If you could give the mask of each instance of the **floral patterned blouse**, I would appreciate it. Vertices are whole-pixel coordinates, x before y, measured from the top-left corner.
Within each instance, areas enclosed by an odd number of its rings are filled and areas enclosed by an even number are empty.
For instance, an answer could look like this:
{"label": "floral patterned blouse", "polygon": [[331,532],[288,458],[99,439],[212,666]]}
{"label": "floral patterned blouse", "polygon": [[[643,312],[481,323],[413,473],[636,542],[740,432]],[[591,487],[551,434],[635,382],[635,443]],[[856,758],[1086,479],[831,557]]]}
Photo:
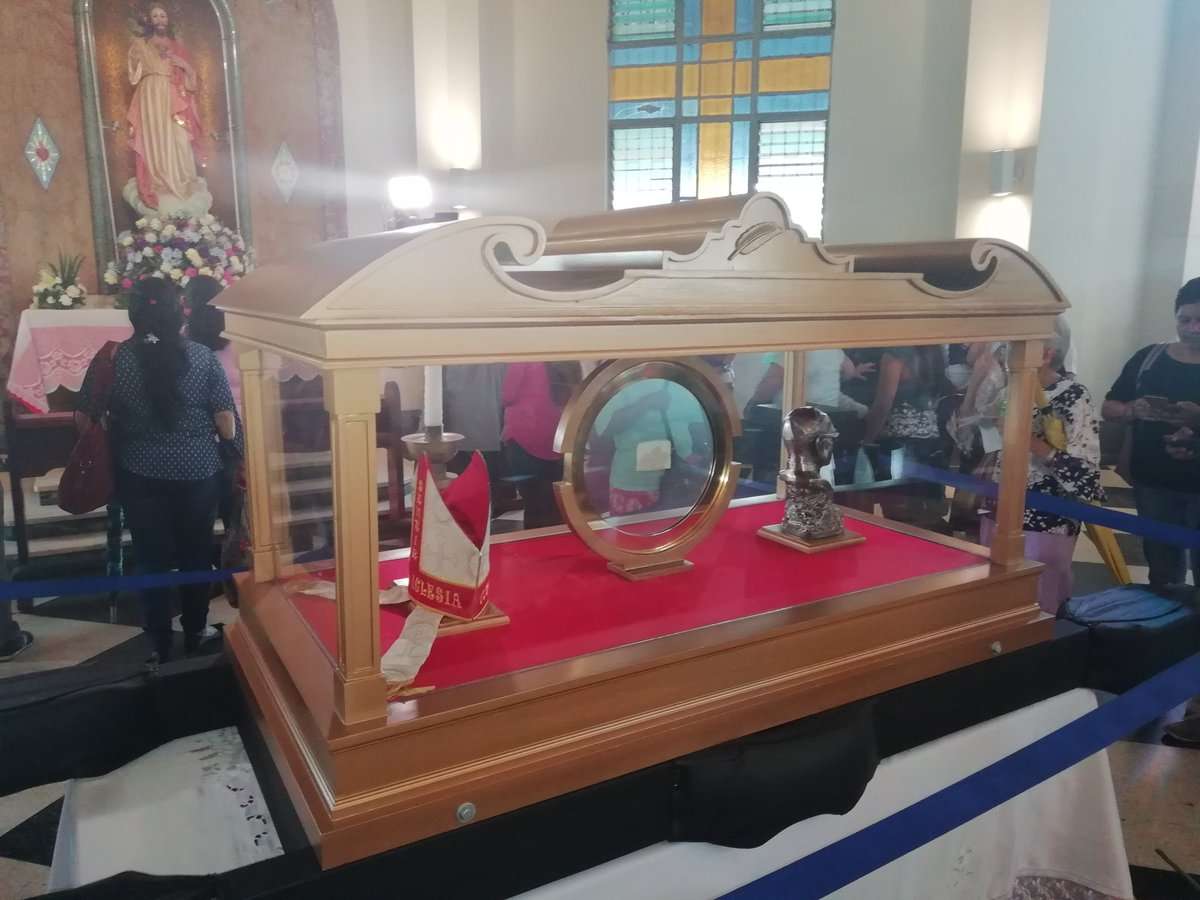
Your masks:
{"label": "floral patterned blouse", "polygon": [[[1103,502],[1104,494],[1100,481],[1099,425],[1088,389],[1077,381],[1073,373],[1063,372],[1055,383],[1044,389],[1048,405],[1034,409],[1033,436],[1045,439],[1044,421],[1052,415],[1062,422],[1067,448],[1055,452],[1048,460],[1032,457],[1027,483],[1030,492],[1066,498],[1084,503]],[[1078,521],[1026,507],[1023,528],[1028,531],[1072,535],[1078,534],[1081,527]]]}

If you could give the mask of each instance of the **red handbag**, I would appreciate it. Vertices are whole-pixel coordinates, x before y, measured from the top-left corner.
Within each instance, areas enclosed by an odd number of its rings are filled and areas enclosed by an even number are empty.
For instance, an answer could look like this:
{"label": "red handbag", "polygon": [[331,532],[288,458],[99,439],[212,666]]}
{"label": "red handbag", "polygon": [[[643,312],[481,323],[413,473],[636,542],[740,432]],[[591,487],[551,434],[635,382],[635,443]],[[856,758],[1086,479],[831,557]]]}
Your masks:
{"label": "red handbag", "polygon": [[114,492],[114,470],[108,433],[104,422],[115,377],[115,356],[119,343],[110,341],[99,351],[92,364],[92,396],[96,402],[91,423],[79,437],[60,480],[58,491],[58,504],[65,512],[81,515],[109,504]]}

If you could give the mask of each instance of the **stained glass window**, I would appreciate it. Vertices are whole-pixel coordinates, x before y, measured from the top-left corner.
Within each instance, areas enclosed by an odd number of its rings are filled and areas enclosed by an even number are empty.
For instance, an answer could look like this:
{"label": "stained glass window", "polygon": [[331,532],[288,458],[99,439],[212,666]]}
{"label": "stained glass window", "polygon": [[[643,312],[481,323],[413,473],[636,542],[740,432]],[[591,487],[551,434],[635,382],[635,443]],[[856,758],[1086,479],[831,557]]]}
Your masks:
{"label": "stained glass window", "polygon": [[828,116],[834,0],[611,0],[610,51],[611,204],[619,208],[763,190],[778,192],[787,200],[797,221],[812,235],[820,235],[825,151],[825,124]]}

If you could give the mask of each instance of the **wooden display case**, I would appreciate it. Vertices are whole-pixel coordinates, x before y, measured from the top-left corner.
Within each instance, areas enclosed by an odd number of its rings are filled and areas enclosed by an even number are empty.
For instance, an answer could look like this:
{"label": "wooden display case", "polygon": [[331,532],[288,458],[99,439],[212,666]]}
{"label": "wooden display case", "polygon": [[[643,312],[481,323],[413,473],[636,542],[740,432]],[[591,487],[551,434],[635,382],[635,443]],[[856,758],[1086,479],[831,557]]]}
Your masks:
{"label": "wooden display case", "polygon": [[[997,240],[829,247],[804,238],[777,197],[762,194],[569,219],[549,235],[528,219],[486,217],[413,232],[394,232],[318,245],[291,262],[262,267],[221,295],[229,335],[241,352],[253,537],[253,570],[241,578],[241,618],[228,634],[238,671],[322,866],[338,865],[1044,639],[1051,627],[1034,602],[1039,565],[1023,560],[1022,515],[1031,405],[1042,344],[1067,303],[1045,272],[1021,250]],[[996,536],[991,550],[860,513],[847,521],[867,542],[818,557],[799,555],[753,536],[777,511],[774,500],[734,504],[686,574],[634,584],[612,574],[563,528],[498,537],[492,551],[492,597],[511,619],[509,626],[440,638],[424,676],[431,691],[390,704],[379,658],[403,620],[379,604],[379,587],[406,573],[406,551],[379,553],[375,434],[380,368],[412,365],[632,358],[768,351],[791,351],[786,399],[803,396],[798,355],[806,349],[955,343],[1009,340],[1010,383]],[[283,356],[321,369],[329,432],[333,535],[324,564],[337,599],[318,601],[290,590],[307,570],[280,524],[281,408],[274,371]]]}

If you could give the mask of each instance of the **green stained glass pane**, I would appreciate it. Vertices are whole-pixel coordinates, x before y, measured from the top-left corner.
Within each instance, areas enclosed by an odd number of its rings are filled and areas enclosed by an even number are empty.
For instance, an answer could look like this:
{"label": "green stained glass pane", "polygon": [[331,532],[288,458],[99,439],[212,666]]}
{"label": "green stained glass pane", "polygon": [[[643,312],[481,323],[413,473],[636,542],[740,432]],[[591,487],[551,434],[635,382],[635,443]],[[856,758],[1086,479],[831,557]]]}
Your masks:
{"label": "green stained glass pane", "polygon": [[764,0],[763,11],[763,26],[764,30],[783,29],[822,28],[832,27],[833,0]]}
{"label": "green stained glass pane", "polygon": [[612,204],[614,209],[669,203],[673,200],[674,127],[639,127],[613,129],[611,150]]}
{"label": "green stained glass pane", "polygon": [[613,41],[669,39],[675,36],[675,0],[611,0],[611,36]]}

